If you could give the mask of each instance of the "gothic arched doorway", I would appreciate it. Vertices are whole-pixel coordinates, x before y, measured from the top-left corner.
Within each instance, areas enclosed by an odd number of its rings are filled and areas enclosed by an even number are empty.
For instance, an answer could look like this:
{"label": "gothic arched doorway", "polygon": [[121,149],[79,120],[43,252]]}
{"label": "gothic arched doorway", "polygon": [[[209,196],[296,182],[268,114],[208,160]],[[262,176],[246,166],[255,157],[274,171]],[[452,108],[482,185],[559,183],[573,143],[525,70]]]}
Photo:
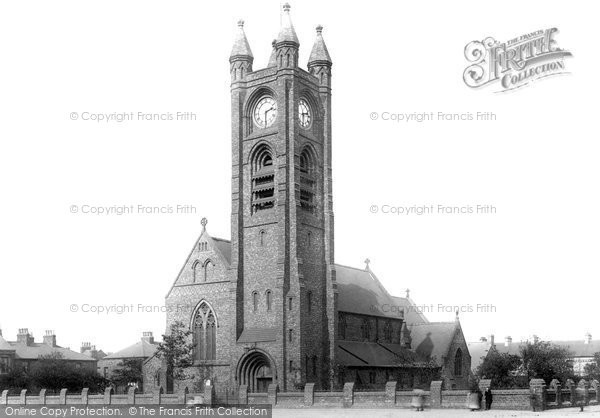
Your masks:
{"label": "gothic arched doorway", "polygon": [[238,383],[241,385],[247,385],[249,392],[257,392],[266,393],[268,390],[268,386],[275,381],[276,374],[272,363],[268,355],[258,350],[253,350],[244,355],[241,359],[238,366],[237,375]]}

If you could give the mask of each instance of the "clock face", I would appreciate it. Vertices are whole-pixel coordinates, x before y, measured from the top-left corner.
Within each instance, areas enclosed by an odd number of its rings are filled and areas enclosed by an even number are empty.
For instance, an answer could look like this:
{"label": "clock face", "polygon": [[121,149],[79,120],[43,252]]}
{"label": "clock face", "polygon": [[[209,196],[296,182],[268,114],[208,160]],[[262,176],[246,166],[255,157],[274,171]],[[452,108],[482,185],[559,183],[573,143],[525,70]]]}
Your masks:
{"label": "clock face", "polygon": [[312,118],[310,108],[308,104],[304,99],[300,99],[298,108],[299,114],[298,113],[300,126],[304,128],[308,128],[310,126]]}
{"label": "clock face", "polygon": [[276,118],[277,114],[277,103],[272,97],[266,96],[259,100],[255,107],[254,112],[254,121],[257,126],[261,128],[266,128],[272,125]]}

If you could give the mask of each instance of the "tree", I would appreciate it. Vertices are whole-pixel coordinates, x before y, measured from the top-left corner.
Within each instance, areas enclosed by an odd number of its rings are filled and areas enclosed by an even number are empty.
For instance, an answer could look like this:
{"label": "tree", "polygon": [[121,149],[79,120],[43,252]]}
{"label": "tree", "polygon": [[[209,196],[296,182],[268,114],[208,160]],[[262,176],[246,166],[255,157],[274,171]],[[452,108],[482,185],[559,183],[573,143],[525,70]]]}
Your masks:
{"label": "tree", "polygon": [[481,365],[477,368],[476,373],[480,379],[491,379],[493,387],[502,388],[509,388],[517,386],[519,385],[515,376],[521,364],[521,359],[518,355],[514,355],[507,353],[499,353],[495,350],[491,350],[489,354],[485,358]]}
{"label": "tree", "polygon": [[575,379],[572,362],[572,354],[567,347],[560,346],[547,341],[536,341],[534,342],[526,342],[520,349],[522,361],[522,372],[527,376],[527,380],[534,378],[541,378],[548,384],[555,378],[564,383],[567,379]]}
{"label": "tree", "polygon": [[595,379],[600,381],[600,352],[594,353],[594,357],[592,362],[585,365],[584,370],[584,371],[586,375],[589,379]]}
{"label": "tree", "polygon": [[180,320],[171,324],[169,333],[163,336],[163,341],[157,345],[156,356],[161,359],[166,363],[167,376],[173,379],[184,380],[190,377],[186,373],[186,369],[193,365],[193,354],[194,344],[188,340],[192,333]]}
{"label": "tree", "polygon": [[138,358],[123,359],[118,365],[119,367],[112,372],[110,380],[118,386],[127,386],[130,384],[137,384],[139,392],[143,392],[143,385],[142,387],[143,378],[142,367],[143,359]]}

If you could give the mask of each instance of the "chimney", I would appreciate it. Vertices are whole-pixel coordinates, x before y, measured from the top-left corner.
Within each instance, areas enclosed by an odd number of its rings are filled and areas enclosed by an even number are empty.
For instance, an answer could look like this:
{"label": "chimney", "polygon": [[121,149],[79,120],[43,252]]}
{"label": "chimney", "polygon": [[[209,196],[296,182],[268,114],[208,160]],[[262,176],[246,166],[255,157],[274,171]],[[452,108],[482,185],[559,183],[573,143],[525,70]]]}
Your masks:
{"label": "chimney", "polygon": [[43,343],[52,347],[56,347],[56,336],[53,330],[46,330],[45,334],[43,337]]}
{"label": "chimney", "polygon": [[150,331],[144,331],[142,337],[142,341],[144,341],[151,344],[154,344],[154,340],[153,333]]}
{"label": "chimney", "polygon": [[80,349],[80,353],[84,353],[86,351],[91,349],[91,343],[89,342],[82,342],[81,345]]}
{"label": "chimney", "polygon": [[22,328],[18,330],[17,338],[17,342],[29,346],[33,344],[34,340],[33,336],[29,333],[28,328]]}
{"label": "chimney", "polygon": [[492,347],[495,343],[494,339],[494,335],[492,334],[488,336],[487,340]]}
{"label": "chimney", "polygon": [[505,339],[505,344],[503,344],[507,347],[511,345],[512,343],[512,337],[510,336],[506,336]]}
{"label": "chimney", "polygon": [[410,289],[406,289],[406,299],[409,299],[410,297]]}
{"label": "chimney", "polygon": [[586,344],[590,344],[592,339],[592,337],[591,333],[588,332],[585,334],[585,338],[584,343]]}

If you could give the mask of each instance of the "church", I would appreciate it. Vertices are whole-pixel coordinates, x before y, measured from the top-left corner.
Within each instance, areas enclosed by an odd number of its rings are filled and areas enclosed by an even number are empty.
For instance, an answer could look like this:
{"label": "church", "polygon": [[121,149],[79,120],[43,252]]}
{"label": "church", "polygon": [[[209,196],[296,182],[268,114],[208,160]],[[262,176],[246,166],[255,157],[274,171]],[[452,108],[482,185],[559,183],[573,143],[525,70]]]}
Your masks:
{"label": "church", "polygon": [[301,390],[306,382],[313,382],[320,391],[340,387],[345,382],[354,381],[358,387],[383,387],[388,380],[397,380],[401,387],[410,388],[428,384],[434,377],[444,379],[447,388],[465,388],[470,368],[470,357],[458,318],[444,323],[429,322],[418,310],[408,293],[403,297],[391,296],[368,266],[356,268],[336,264],[334,260],[334,223],[332,186],[332,62],[319,25],[306,70],[300,66],[299,40],[290,17],[290,5],[284,4],[279,34],[273,42],[270,60],[265,68],[254,70],[253,55],[241,21],[230,56],[231,88],[231,239],[221,239],[209,235],[206,218],[202,220],[202,230],[166,297],[167,313],[167,333],[172,324],[180,321],[192,331],[194,358],[189,381],[173,381],[157,368],[153,384],[165,387],[168,392],[201,386],[209,378],[217,389],[247,385],[250,392],[266,392],[269,385],[276,383],[281,391]]}

